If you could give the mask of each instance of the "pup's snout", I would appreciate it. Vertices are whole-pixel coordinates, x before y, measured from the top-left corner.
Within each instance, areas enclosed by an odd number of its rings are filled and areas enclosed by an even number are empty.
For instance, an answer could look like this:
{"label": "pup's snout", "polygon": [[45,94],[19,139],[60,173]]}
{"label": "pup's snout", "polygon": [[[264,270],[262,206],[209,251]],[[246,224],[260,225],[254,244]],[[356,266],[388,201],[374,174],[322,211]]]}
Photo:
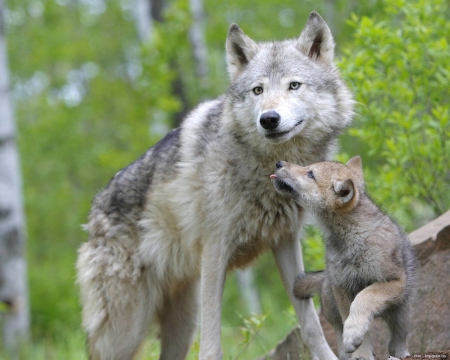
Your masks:
{"label": "pup's snout", "polygon": [[[284,163],[283,161],[277,161],[276,164],[276,172],[283,167]],[[271,175],[270,176],[271,179],[276,179],[278,177],[276,173]]]}
{"label": "pup's snout", "polygon": [[271,110],[262,114],[260,118],[260,123],[263,128],[267,130],[272,130],[276,128],[280,122],[280,115],[275,111]]}

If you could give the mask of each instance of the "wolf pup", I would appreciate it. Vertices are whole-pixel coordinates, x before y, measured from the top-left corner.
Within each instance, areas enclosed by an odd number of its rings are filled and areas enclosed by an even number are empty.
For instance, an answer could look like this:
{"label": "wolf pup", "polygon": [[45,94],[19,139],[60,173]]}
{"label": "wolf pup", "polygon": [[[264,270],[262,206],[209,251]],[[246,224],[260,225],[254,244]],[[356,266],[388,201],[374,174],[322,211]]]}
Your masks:
{"label": "wolf pup", "polygon": [[81,290],[84,328],[87,332],[90,359],[124,360],[133,358],[151,323],[158,326],[161,349],[160,359],[175,360],[185,359],[195,333],[199,304],[201,309],[200,359],[222,359],[220,343],[222,296],[227,269],[246,266],[262,252],[268,250],[273,252],[282,279],[301,323],[302,335],[314,358],[324,360],[336,359],[326,342],[311,299],[299,300],[291,293],[296,277],[304,271],[299,240],[303,210],[290,199],[281,200],[267,180],[276,161],[281,158],[306,165],[332,158],[337,147],[337,136],[352,120],[353,100],[333,61],[333,41],[329,28],[319,15],[313,12],[299,38],[277,42],[256,43],[244,34],[236,24],[231,25],[226,43],[227,60],[231,83],[226,95],[200,105],[185,119],[180,128],[174,130],[136,161],[116,174],[105,188],[94,198],[88,222],[89,241],[81,246],[77,263],[77,280]]}
{"label": "wolf pup", "polygon": [[322,312],[336,330],[339,346],[340,360],[347,359],[352,352],[351,359],[375,359],[368,332],[370,324],[375,316],[381,316],[388,324],[391,334],[389,345],[389,354],[396,357],[404,357],[408,355],[406,340],[409,328],[409,316],[414,284],[416,261],[412,247],[406,235],[393,220],[379,209],[365,194],[361,158],[357,156],[348,161],[346,165],[335,162],[321,162],[304,167],[282,162],[276,162],[277,171],[271,177],[277,191],[294,199],[296,203],[312,212],[323,232],[326,240],[326,268],[324,272],[310,273],[299,277],[295,282],[294,291],[295,296],[300,299],[310,298],[313,293],[321,293]]}

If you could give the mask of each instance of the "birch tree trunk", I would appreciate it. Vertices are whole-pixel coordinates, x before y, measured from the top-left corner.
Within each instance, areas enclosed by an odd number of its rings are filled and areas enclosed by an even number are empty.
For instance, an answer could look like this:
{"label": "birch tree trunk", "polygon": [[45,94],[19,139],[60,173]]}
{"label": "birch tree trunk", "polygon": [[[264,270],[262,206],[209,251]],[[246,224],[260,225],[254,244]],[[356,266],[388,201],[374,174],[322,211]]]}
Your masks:
{"label": "birch tree trunk", "polygon": [[2,318],[4,346],[13,353],[17,351],[21,341],[28,337],[29,329],[29,308],[28,301],[27,270],[24,254],[24,220],[21,191],[21,176],[18,152],[15,139],[16,133],[12,108],[9,96],[9,82],[4,18],[3,16],[5,8],[4,1],[0,0],[0,302],[6,305],[6,310],[3,314]]}
{"label": "birch tree trunk", "polygon": [[207,88],[208,84],[209,65],[208,64],[208,52],[204,32],[204,17],[203,0],[189,0],[190,9],[193,20],[189,33],[189,38],[192,46],[195,63],[195,68],[196,74],[200,79],[200,83],[203,88]]}
{"label": "birch tree trunk", "polygon": [[145,42],[151,40],[152,33],[153,29],[153,23],[163,21],[163,17],[162,12],[165,6],[165,0],[134,0],[133,13],[135,19],[136,27],[140,42]]}
{"label": "birch tree trunk", "polygon": [[335,36],[337,35],[336,22],[336,0],[325,0],[324,17],[324,18],[330,29],[334,37]]}
{"label": "birch tree trunk", "polygon": [[152,10],[151,1],[147,0],[135,0],[135,5],[134,3],[133,11],[135,19],[138,36],[140,41],[143,42],[149,41],[151,38],[153,26],[153,19],[151,13]]}
{"label": "birch tree trunk", "polygon": [[260,300],[259,293],[255,285],[253,267],[249,267],[243,270],[238,270],[236,271],[238,283],[240,294],[246,305],[248,312],[252,314],[258,315],[262,314],[262,310]]}

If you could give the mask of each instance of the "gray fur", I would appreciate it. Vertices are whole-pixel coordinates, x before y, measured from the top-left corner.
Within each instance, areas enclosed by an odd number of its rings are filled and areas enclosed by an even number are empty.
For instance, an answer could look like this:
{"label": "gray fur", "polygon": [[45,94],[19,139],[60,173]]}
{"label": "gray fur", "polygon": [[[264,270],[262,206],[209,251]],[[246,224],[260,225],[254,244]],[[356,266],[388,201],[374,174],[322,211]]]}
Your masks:
{"label": "gray fur", "polygon": [[[376,283],[386,283],[403,280],[400,274],[405,273],[404,290],[400,297],[392,294],[388,304],[376,311],[373,315],[384,319],[388,324],[391,334],[391,340],[389,344],[389,354],[396,357],[404,357],[408,355],[406,341],[409,330],[410,307],[415,289],[415,279],[416,259],[411,244],[403,231],[390,217],[385,214],[364,194],[352,214],[359,214],[356,220],[353,215],[342,216],[332,216],[321,214],[320,223],[328,233],[326,241],[327,275],[330,280],[328,286],[340,289],[349,294],[353,300],[361,291]],[[355,340],[353,346],[347,347],[347,352],[354,352],[362,342]],[[332,315],[331,322],[336,316]]]}
{"label": "gray fur", "polygon": [[377,207],[365,192],[360,157],[354,157],[345,165],[334,162],[323,162],[304,167],[282,162],[278,162],[276,174],[271,176],[278,191],[295,199],[298,204],[311,211],[324,233],[326,248],[326,272],[320,276],[309,274],[299,279],[294,286],[294,294],[301,299],[321,287],[323,313],[336,330],[340,344],[340,360],[348,359],[350,352],[352,359],[362,358],[375,360],[368,332],[369,326],[373,318],[379,316],[386,320],[391,331],[391,339],[389,343],[389,354],[396,357],[404,357],[408,355],[406,340],[409,328],[409,313],[413,295],[415,291],[415,273],[417,262],[413,249],[404,231],[386,214]]}
{"label": "gray fur", "polygon": [[297,298],[302,299],[306,299],[311,297],[314,295],[319,295],[321,291],[324,282],[326,278],[324,271],[318,271],[316,272],[310,272],[306,274],[298,276],[294,286],[294,293]]}
{"label": "gray fur", "polygon": [[[139,214],[143,209],[145,202],[145,195],[151,188],[153,182],[167,181],[169,174],[163,170],[169,168],[172,174],[177,173],[176,164],[179,160],[179,151],[180,143],[179,139],[180,129],[175,129],[166,135],[160,142],[150,149],[137,160],[125,168],[121,170],[111,179],[106,188],[97,194],[93,201],[90,218],[94,219],[97,212],[105,213],[114,223],[119,224],[126,223],[132,225],[139,219]],[[96,233],[96,236],[101,235]]]}
{"label": "gray fur", "polygon": [[[272,250],[287,291],[302,325],[302,334],[315,360],[336,359],[324,338],[311,300],[298,301],[291,293],[295,277],[304,271],[298,239],[303,213],[301,207],[287,197],[281,199],[273,189],[268,179],[275,161],[282,158],[299,163],[307,164],[332,158],[337,146],[337,134],[351,122],[353,101],[334,64],[317,52],[310,58],[308,49],[314,44],[308,38],[269,43],[254,43],[235,25],[231,25],[227,41],[227,57],[231,83],[228,92],[218,99],[201,104],[185,119],[180,128],[172,132],[134,163],[119,172],[93,202],[88,225],[89,241],[80,247],[77,268],[83,306],[83,325],[87,332],[91,359],[129,359],[135,354],[151,323],[158,324],[162,343],[160,359],[176,360],[185,358],[194,334],[197,309],[201,305],[201,326],[200,359],[221,359],[220,338],[220,318],[223,286],[227,269],[246,266],[263,251]],[[277,129],[266,131],[261,128],[259,120],[262,113],[270,110],[280,112],[281,122]],[[333,42],[328,28],[318,14],[313,13],[304,31],[311,33],[319,23],[322,33],[320,41]],[[265,91],[257,97],[251,88],[260,83]],[[294,91],[289,88],[292,81],[302,82],[300,89]]]}
{"label": "gray fur", "polygon": [[[327,229],[335,229],[328,235],[326,243],[327,257],[327,273],[330,279],[330,285],[343,290],[350,294],[352,299],[364,289],[375,283],[386,283],[400,280],[403,272],[406,276],[404,290],[401,296],[396,297],[393,293],[389,303],[372,315],[385,319],[390,329],[391,337],[388,348],[389,354],[396,357],[404,357],[408,355],[406,341],[409,330],[410,309],[415,289],[415,279],[416,259],[411,245],[405,233],[389,216],[385,214],[364,194],[355,210],[362,217],[357,220],[359,224],[350,222],[346,219],[324,217],[321,223],[327,223]],[[355,340],[348,350],[356,350],[361,340]]]}

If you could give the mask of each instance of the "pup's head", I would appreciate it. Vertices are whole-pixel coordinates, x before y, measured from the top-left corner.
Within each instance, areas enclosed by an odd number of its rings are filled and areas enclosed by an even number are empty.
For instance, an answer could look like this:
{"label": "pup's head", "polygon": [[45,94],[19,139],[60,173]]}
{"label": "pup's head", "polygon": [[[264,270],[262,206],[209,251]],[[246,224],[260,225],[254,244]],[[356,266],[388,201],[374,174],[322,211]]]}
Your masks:
{"label": "pup's head", "polygon": [[344,212],[349,211],[355,207],[359,200],[359,194],[364,191],[364,184],[361,159],[358,155],[348,161],[346,165],[336,162],[320,162],[304,167],[281,161],[277,162],[275,174],[271,175],[275,189],[280,193],[287,195],[296,200],[299,205],[308,209],[323,211],[329,210],[337,212]]}
{"label": "pup's head", "polygon": [[333,61],[334,55],[334,42],[329,28],[319,14],[312,12],[305,27],[297,39],[260,43],[255,42],[244,33],[237,24],[232,24],[229,30],[226,45],[228,70],[231,80],[229,94],[232,98],[234,117],[245,134],[254,132],[260,134],[258,141],[262,137],[272,143],[283,143],[302,133],[306,137],[316,137],[317,127],[321,134],[345,127],[351,122],[353,100],[349,92],[341,80]]}

